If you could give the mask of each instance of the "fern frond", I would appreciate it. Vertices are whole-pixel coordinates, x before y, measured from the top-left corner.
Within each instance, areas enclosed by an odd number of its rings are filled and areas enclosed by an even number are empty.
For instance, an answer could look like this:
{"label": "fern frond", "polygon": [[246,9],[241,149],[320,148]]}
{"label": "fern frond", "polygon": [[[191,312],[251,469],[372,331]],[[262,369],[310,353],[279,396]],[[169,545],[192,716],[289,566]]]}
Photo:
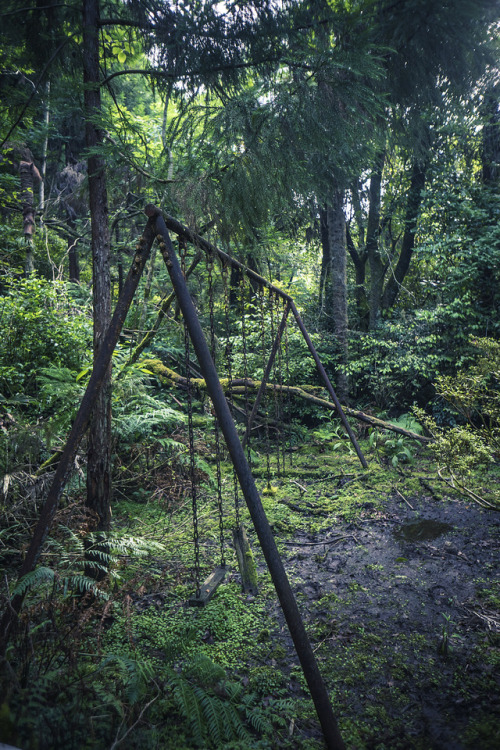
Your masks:
{"label": "fern frond", "polygon": [[198,686],[194,686],[193,691],[201,708],[208,733],[215,745],[219,746],[225,733],[222,719],[223,717],[223,712],[221,709],[221,702],[217,697],[209,695],[204,689]]}
{"label": "fern frond", "polygon": [[24,595],[28,589],[41,586],[42,584],[49,583],[53,583],[56,574],[53,569],[43,566],[39,566],[22,577],[18,582],[12,592],[13,596]]}
{"label": "fern frond", "polygon": [[110,597],[106,592],[99,588],[94,579],[84,575],[73,575],[62,579],[62,581],[65,587],[65,591],[77,591],[80,593],[85,593],[90,592],[97,598],[107,601]]}

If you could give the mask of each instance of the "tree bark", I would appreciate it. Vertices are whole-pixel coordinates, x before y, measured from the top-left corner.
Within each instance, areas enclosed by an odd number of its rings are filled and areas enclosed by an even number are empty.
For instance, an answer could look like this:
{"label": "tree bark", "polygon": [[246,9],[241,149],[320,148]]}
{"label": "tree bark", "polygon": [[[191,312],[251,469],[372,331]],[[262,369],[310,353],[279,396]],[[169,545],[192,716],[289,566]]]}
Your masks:
{"label": "tree bark", "polygon": [[376,329],[380,315],[384,278],[386,267],[381,256],[379,243],[381,206],[381,191],[382,175],[385,158],[385,153],[381,153],[377,159],[375,168],[370,179],[369,196],[369,208],[366,237],[366,250],[370,271],[369,308],[369,330]]}
{"label": "tree bark", "polygon": [[366,331],[368,328],[368,307],[365,288],[366,278],[366,268],[367,256],[364,248],[360,253],[356,248],[348,226],[346,226],[346,234],[347,248],[355,269],[355,284],[354,295],[356,315],[356,319],[355,324],[356,330]]}
{"label": "tree bark", "polygon": [[68,267],[69,281],[73,283],[80,283],[80,271],[78,255],[77,246],[78,239],[70,238],[68,242]]}
{"label": "tree bark", "polygon": [[333,325],[333,329],[337,344],[338,358],[339,365],[336,376],[336,389],[341,400],[346,400],[348,393],[348,382],[345,368],[348,362],[348,320],[347,297],[346,246],[346,225],[343,207],[343,195],[342,191],[336,191],[327,209],[327,222],[330,262],[331,308],[330,313]]}
{"label": "tree bark", "polygon": [[404,279],[408,271],[415,246],[415,239],[421,203],[425,186],[427,163],[416,159],[413,165],[409,190],[408,194],[402,244],[397,264],[387,282],[382,299],[382,308],[387,309],[393,306],[399,294]]}
{"label": "tree bark", "polygon": [[327,300],[331,291],[331,287],[329,283],[330,267],[331,263],[327,219],[327,208],[325,206],[319,209],[320,225],[320,232],[322,251],[321,269],[320,273],[319,290],[319,303],[320,315],[323,316],[326,308],[331,307],[328,303],[331,299]]}
{"label": "tree bark", "polygon": [[[111,318],[110,247],[105,166],[103,158],[96,154],[95,149],[103,142],[103,135],[98,125],[101,108],[99,81],[99,0],[83,0],[83,42],[84,94],[86,125],[86,145],[90,152],[88,159],[89,202],[91,219],[91,239],[93,266],[94,362]],[[111,364],[107,371],[102,390],[94,410],[89,433],[86,506],[97,512],[99,519],[99,530],[110,529],[111,512]]]}
{"label": "tree bark", "polygon": [[26,274],[30,274],[34,270],[33,247],[33,234],[35,229],[34,188],[34,181],[40,182],[41,178],[39,171],[33,161],[33,156],[30,150],[23,148],[19,165],[19,169],[21,192],[21,198],[23,218],[23,231],[26,248],[25,270]]}
{"label": "tree bark", "polygon": [[497,83],[490,86],[487,91],[483,107],[486,121],[483,126],[481,159],[482,163],[482,180],[484,185],[492,187],[497,183],[500,175],[500,109],[499,105],[500,89],[500,84]]}

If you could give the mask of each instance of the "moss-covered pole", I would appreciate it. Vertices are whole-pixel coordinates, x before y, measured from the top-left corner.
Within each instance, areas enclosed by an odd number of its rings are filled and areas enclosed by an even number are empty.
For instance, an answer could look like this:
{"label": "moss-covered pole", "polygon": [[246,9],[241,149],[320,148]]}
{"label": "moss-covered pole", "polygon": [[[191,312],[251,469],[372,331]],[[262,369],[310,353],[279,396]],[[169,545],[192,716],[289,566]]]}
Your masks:
{"label": "moss-covered pole", "polygon": [[238,435],[207,343],[172,244],[161,211],[151,204],[145,208],[146,215],[155,218],[155,224],[161,250],[202,372],[222,431],[266,561],[316,709],[328,750],[346,750],[341,737],[325,685],[322,678],[289,582],[243,449]]}
{"label": "moss-covered pole", "polygon": [[[154,240],[153,221],[147,223],[143,238],[139,241],[131,267],[115,309],[111,322],[100,347],[90,379],[62,454],[50,488],[19,573],[19,580],[35,568],[50,530],[65,485],[82,438],[89,425],[92,412],[102,387],[104,377],[120,334]],[[0,657],[5,654],[11,632],[23,602],[24,594],[16,594],[8,602],[0,623]]]}

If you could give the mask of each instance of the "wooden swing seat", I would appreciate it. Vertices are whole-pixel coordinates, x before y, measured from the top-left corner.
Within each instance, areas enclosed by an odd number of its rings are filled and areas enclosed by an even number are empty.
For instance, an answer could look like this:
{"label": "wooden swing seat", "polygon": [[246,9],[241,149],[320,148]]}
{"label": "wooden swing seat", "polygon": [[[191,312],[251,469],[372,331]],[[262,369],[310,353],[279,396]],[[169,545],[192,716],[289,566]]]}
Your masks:
{"label": "wooden swing seat", "polygon": [[206,605],[224,579],[227,569],[223,566],[218,566],[204,582],[200,587],[200,591],[199,596],[194,596],[188,599],[188,605],[202,607]]}

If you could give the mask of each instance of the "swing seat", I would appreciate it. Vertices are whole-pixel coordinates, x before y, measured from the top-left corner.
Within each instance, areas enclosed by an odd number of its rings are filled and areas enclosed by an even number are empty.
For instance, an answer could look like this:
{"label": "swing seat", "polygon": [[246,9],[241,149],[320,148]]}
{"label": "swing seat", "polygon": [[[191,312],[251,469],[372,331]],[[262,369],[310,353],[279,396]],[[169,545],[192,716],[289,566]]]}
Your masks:
{"label": "swing seat", "polygon": [[188,601],[188,605],[202,607],[206,605],[224,579],[226,572],[226,567],[222,566],[218,566],[215,570],[204,582],[200,587],[200,592],[198,596],[191,597]]}

